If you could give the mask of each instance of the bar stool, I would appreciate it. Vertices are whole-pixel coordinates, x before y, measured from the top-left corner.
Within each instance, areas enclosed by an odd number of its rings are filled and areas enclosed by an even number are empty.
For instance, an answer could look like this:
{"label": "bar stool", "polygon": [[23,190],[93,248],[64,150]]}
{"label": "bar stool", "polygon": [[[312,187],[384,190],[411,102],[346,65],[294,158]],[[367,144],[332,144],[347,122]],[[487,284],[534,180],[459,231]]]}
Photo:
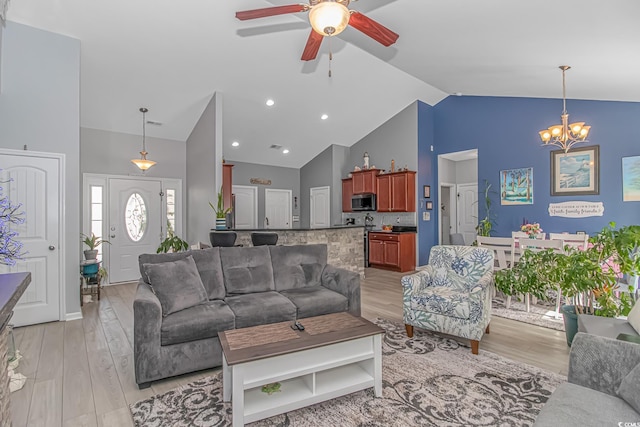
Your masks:
{"label": "bar stool", "polygon": [[209,234],[210,240],[212,247],[234,247],[237,236],[237,233],[233,231],[211,231]]}
{"label": "bar stool", "polygon": [[251,232],[251,238],[253,246],[272,245],[276,245],[278,238],[278,234],[270,232]]}

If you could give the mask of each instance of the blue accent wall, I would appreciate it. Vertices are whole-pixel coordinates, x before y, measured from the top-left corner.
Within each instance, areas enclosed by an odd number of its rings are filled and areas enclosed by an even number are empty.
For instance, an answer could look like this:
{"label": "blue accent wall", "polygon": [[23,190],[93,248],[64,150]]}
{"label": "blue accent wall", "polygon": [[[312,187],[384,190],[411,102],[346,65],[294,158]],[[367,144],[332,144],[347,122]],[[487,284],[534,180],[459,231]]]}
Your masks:
{"label": "blue accent wall", "polygon": [[[434,108],[424,103],[419,101],[417,110],[418,116],[418,160],[417,179],[418,193],[417,206],[418,242],[418,257],[419,265],[427,264],[430,249],[437,241],[437,213],[436,204],[437,191],[436,187],[437,181],[437,176],[435,168],[437,158],[435,152],[431,152],[431,147],[434,143],[434,133],[435,129],[434,112]],[[426,200],[434,201],[434,210],[429,211],[431,214],[431,221],[423,221],[423,214],[426,210]],[[423,185],[431,185],[431,199],[424,199],[423,194]]]}
{"label": "blue accent wall", "polygon": [[[437,155],[452,152],[478,148],[478,174],[479,192],[483,189],[484,179],[488,180],[496,191],[493,197],[497,223],[492,236],[510,236],[511,231],[519,228],[524,218],[540,223],[545,232],[572,232],[583,230],[591,234],[606,226],[609,221],[615,221],[619,225],[640,224],[640,202],[622,202],[622,157],[640,155],[640,103],[600,101],[568,100],[567,107],[571,121],[583,121],[592,126],[588,142],[580,145],[600,145],[600,194],[588,196],[550,196],[550,147],[542,147],[537,132],[559,122],[563,102],[559,99],[450,96],[432,108],[420,103],[418,112],[419,142],[419,185],[431,183],[434,207],[439,206],[435,185],[437,181]],[[499,195],[499,173],[502,169],[533,167],[534,205],[501,206]],[[604,216],[575,219],[549,216],[547,205],[565,201],[603,201],[605,210]],[[437,242],[437,216],[434,212],[426,228],[419,212],[420,236],[420,262],[425,264],[428,248]],[[484,208],[482,200],[479,205],[479,216],[484,218]],[[435,148],[435,152],[430,152],[431,143]]]}

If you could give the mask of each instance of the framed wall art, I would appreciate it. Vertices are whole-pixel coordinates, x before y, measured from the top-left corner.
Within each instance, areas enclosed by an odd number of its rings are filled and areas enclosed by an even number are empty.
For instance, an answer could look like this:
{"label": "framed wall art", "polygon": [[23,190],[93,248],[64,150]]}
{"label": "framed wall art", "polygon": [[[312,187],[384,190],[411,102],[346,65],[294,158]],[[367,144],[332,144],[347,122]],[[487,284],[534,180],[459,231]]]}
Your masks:
{"label": "framed wall art", "polygon": [[433,202],[429,201],[427,201],[426,204],[426,210],[432,210],[433,208]]}
{"label": "framed wall art", "polygon": [[631,157],[622,157],[622,169],[623,197],[623,201],[640,201],[640,156],[635,156]]}
{"label": "framed wall art", "polygon": [[426,198],[430,198],[430,186],[428,185],[424,185],[423,188],[423,197]]}
{"label": "framed wall art", "polygon": [[500,171],[500,187],[501,205],[528,205],[533,204],[533,167],[521,168]]}
{"label": "framed wall art", "polygon": [[551,152],[551,196],[568,195],[595,195],[599,194],[599,145],[571,149],[567,154],[562,150],[555,150]]}

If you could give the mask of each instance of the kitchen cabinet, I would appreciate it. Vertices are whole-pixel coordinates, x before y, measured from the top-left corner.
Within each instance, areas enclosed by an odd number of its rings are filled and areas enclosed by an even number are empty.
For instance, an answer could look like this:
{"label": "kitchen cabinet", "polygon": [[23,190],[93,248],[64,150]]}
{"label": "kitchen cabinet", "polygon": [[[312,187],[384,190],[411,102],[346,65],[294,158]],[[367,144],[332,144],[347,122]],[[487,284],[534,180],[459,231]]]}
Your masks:
{"label": "kitchen cabinet", "polygon": [[348,178],[346,179],[342,179],[342,212],[352,212],[351,200],[353,193],[353,187],[352,178]]}
{"label": "kitchen cabinet", "polygon": [[369,263],[372,267],[376,267],[403,272],[411,271],[415,270],[416,248],[415,233],[369,232]]}
{"label": "kitchen cabinet", "polygon": [[358,171],[352,171],[352,194],[376,193],[376,176],[381,172],[377,169],[368,169],[370,170]]}
{"label": "kitchen cabinet", "polygon": [[382,212],[416,212],[416,186],[415,179],[416,172],[412,171],[404,171],[379,175],[376,179],[377,193],[377,211]]}
{"label": "kitchen cabinet", "polygon": [[223,163],[222,189],[223,195],[224,209],[231,208],[233,206],[232,195],[232,168],[235,166],[232,164]]}

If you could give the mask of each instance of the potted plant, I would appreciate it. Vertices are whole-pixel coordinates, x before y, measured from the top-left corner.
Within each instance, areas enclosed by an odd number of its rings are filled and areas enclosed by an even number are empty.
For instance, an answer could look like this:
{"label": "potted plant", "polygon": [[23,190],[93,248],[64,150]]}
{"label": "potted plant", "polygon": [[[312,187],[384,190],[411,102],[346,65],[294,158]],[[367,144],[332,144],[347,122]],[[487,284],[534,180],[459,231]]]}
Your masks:
{"label": "potted plant", "polygon": [[216,216],[216,230],[224,230],[226,227],[226,215],[231,211],[230,207],[226,209],[224,207],[223,191],[221,187],[217,197],[217,204],[215,207],[210,201],[209,204]]}
{"label": "potted plant", "polygon": [[168,220],[167,222],[167,236],[160,245],[157,250],[157,254],[158,253],[179,252],[189,250],[189,244],[185,241],[178,237],[174,232]]}
{"label": "potted plant", "polygon": [[98,237],[93,233],[89,236],[81,233],[82,238],[82,242],[90,248],[84,251],[84,255],[86,260],[92,260],[97,258],[97,254],[98,252],[97,247],[104,243],[111,244],[109,241],[102,239]]}
{"label": "potted plant", "polygon": [[489,237],[493,228],[495,224],[495,216],[491,209],[492,205],[491,194],[495,194],[497,192],[491,190],[491,185],[488,180],[485,179],[483,192],[485,209],[485,217],[481,219],[475,229],[476,229],[477,235]]}

